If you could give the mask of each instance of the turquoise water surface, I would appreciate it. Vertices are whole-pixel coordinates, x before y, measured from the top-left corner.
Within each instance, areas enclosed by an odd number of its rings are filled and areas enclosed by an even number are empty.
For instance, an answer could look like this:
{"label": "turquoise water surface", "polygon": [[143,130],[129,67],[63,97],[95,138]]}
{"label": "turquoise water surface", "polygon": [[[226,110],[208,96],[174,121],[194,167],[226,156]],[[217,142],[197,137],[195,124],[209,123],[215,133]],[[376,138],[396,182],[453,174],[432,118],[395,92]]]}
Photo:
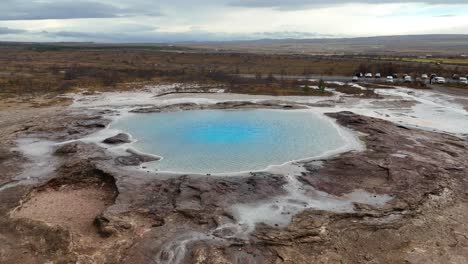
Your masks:
{"label": "turquoise water surface", "polygon": [[280,165],[286,162],[316,156],[337,149],[346,144],[345,140],[339,133],[337,129],[330,121],[323,117],[310,112],[300,111],[258,110],[233,111],[217,110],[201,110],[199,111],[185,111],[165,113],[137,114],[125,117],[117,121],[112,127],[129,133],[137,140],[134,147],[141,151],[162,156],[163,160],[145,165],[150,168],[162,171],[168,171],[192,173],[220,173],[261,170],[266,168],[270,165]]}

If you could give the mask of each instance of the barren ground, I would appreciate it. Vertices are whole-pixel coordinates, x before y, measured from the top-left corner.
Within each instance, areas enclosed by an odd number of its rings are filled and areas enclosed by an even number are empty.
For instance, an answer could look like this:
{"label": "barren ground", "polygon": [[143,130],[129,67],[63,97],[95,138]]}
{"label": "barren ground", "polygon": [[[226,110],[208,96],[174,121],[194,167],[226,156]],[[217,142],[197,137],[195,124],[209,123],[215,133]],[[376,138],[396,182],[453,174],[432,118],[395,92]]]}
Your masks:
{"label": "barren ground", "polygon": [[[332,158],[298,164],[306,169],[296,177],[308,197],[315,198],[319,191],[340,199],[359,189],[376,195],[390,195],[393,199],[381,206],[371,206],[364,203],[353,203],[353,212],[338,212],[309,208],[293,216],[291,223],[284,227],[258,223],[250,233],[237,233],[236,217],[230,210],[231,205],[273,201],[285,193],[286,174],[268,172],[222,177],[187,175],[160,175],[129,169],[117,164],[109,151],[97,145],[78,141],[54,148],[38,156],[19,151],[18,139],[29,138],[58,142],[81,138],[104,128],[110,122],[102,117],[110,111],[66,107],[61,104],[43,105],[39,108],[24,107],[19,103],[0,110],[0,242],[0,263],[7,263],[276,263],[468,263],[468,177],[468,144],[466,137],[422,129],[380,119],[342,111],[328,114],[341,125],[359,133],[367,149],[361,152],[348,152]],[[417,103],[396,99],[390,103],[369,103],[378,107],[413,108]],[[27,169],[42,162],[41,156],[53,161],[54,170]],[[280,103],[271,101],[267,103],[234,103],[235,107],[272,107]],[[335,100],[309,103],[321,111]],[[180,105],[163,108],[154,107],[153,110],[180,110]],[[358,99],[348,98],[341,109]],[[233,108],[232,102],[215,106]],[[304,107],[304,103],[297,105],[290,100],[291,107]],[[184,104],[187,109],[195,107]]]}

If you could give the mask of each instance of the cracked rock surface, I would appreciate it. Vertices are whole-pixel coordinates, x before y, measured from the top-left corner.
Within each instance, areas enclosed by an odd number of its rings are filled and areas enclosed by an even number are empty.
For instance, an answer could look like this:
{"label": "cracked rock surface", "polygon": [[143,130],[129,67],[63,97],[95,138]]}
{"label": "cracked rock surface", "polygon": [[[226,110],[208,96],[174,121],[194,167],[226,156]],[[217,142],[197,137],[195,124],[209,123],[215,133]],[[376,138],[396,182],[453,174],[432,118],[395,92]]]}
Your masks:
{"label": "cracked rock surface", "polygon": [[[231,228],[219,228],[235,226],[235,218],[230,209],[232,205],[270,200],[285,194],[286,176],[267,172],[221,177],[153,174],[117,166],[115,158],[105,149],[93,144],[75,142],[56,147],[52,155],[58,159],[55,170],[46,177],[29,184],[16,184],[15,178],[30,160],[14,149],[16,138],[30,137],[59,142],[80,138],[106,126],[109,122],[98,112],[75,112],[64,109],[45,109],[26,111],[17,116],[2,115],[2,128],[0,138],[0,180],[0,263],[169,263],[173,260],[183,263],[414,263],[468,263],[468,191],[468,142],[463,138],[401,126],[390,122],[346,112],[328,114],[341,125],[361,133],[366,151],[345,153],[330,159],[303,163],[305,170],[298,178],[302,184],[331,195],[340,196],[359,190],[377,194],[390,194],[393,199],[381,207],[355,203],[354,211],[344,213],[307,209],[292,217],[292,221],[285,227],[257,224],[254,230],[245,237],[237,237]],[[72,211],[85,212],[78,217],[67,219]],[[45,210],[54,210],[54,214],[40,214]]]}

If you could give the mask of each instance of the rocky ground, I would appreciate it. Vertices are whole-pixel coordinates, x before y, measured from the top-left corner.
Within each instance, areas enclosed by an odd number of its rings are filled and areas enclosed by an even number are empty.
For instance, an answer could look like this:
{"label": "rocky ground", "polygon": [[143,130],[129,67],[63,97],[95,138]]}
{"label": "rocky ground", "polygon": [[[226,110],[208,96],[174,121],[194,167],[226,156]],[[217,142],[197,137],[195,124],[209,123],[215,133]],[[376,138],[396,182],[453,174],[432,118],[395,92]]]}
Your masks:
{"label": "rocky ground", "polygon": [[[468,263],[468,178],[468,143],[466,139],[447,134],[430,132],[348,112],[328,114],[339,123],[359,133],[366,146],[366,151],[345,153],[330,159],[307,162],[301,165],[306,169],[298,178],[307,192],[321,191],[339,197],[360,189],[369,193],[391,195],[392,200],[381,207],[355,203],[353,212],[338,212],[308,209],[294,216],[291,223],[284,227],[259,224],[249,233],[236,234],[236,218],[229,209],[232,204],[269,200],[285,193],[286,175],[265,172],[223,177],[184,175],[153,175],[144,171],[126,169],[125,158],[112,156],[107,150],[94,144],[74,142],[53,148],[50,154],[54,161],[52,171],[36,178],[18,178],[35,160],[15,149],[17,139],[26,137],[59,142],[81,138],[106,126],[110,122],[101,116],[110,112],[72,110],[61,106],[0,111],[0,251],[0,263],[243,263]],[[145,157],[133,152],[126,156],[130,161],[145,161]],[[257,107],[295,108],[296,107],[268,103]],[[179,110],[183,105],[167,108],[153,108],[149,111]],[[238,102],[223,106],[235,108]],[[121,135],[118,140],[127,140]]]}

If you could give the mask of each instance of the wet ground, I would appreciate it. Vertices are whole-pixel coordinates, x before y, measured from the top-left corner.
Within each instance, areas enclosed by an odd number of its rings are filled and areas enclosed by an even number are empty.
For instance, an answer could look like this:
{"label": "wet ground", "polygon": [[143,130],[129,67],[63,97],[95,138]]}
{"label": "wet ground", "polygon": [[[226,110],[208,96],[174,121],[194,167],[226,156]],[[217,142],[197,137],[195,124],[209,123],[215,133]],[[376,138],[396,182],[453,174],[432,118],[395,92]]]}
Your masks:
{"label": "wet ground", "polygon": [[[50,107],[1,111],[0,178],[0,263],[9,263],[311,263],[466,263],[468,259],[468,226],[464,223],[468,213],[468,179],[467,113],[458,97],[408,89],[382,90],[382,99],[369,99],[337,94],[332,97],[276,97],[223,94],[153,96],[159,92],[156,87],[146,92],[101,94],[74,97],[75,103],[70,107]],[[119,132],[105,129],[112,120],[136,108],[176,111],[201,108],[308,108],[327,115],[360,137],[366,149],[281,166],[268,171],[218,176],[157,173],[144,170],[145,157],[139,152],[125,152],[126,144],[114,146],[98,142]],[[129,156],[138,163],[131,166],[118,162]]]}

